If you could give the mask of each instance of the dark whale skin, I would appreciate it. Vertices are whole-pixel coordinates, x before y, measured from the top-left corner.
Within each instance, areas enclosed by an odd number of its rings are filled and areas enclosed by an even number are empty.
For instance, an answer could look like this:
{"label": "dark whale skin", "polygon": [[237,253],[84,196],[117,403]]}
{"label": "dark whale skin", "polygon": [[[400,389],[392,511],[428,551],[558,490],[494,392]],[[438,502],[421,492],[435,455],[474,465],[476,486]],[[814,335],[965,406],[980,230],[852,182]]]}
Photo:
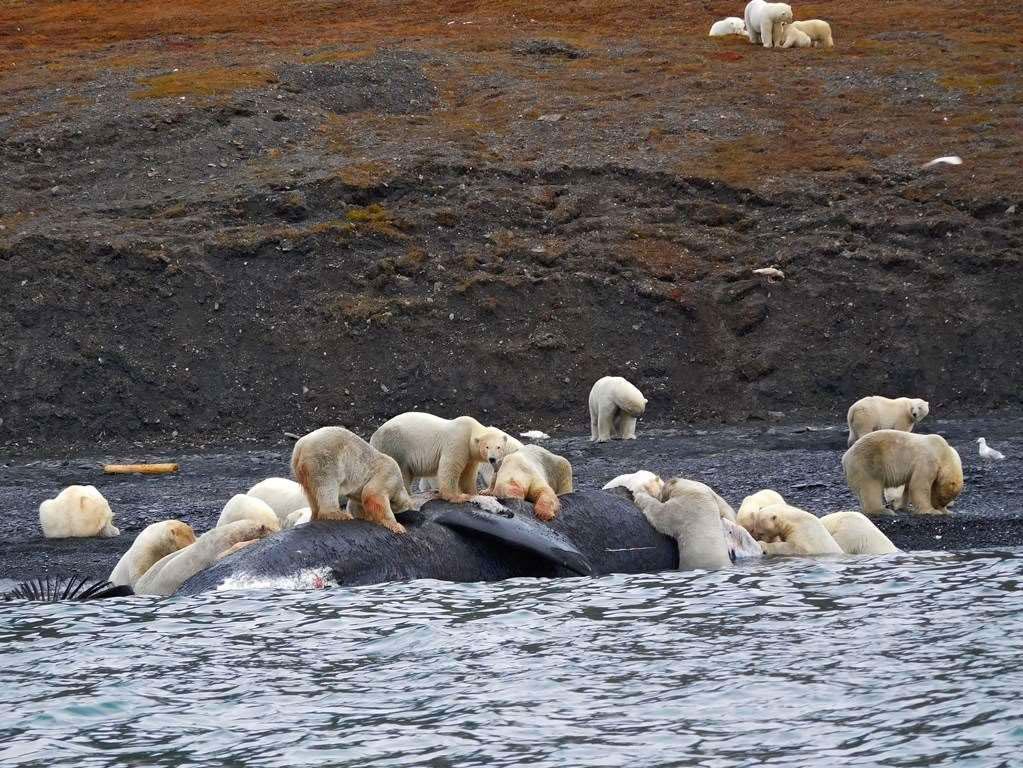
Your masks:
{"label": "dark whale skin", "polygon": [[[517,540],[506,541],[446,526],[434,520],[440,513],[464,506],[433,499],[417,512],[409,512],[399,516],[408,533],[399,536],[377,525],[360,520],[315,522],[289,529],[243,549],[188,579],[175,594],[183,597],[217,589],[226,579],[243,574],[263,578],[289,577],[304,569],[329,567],[341,587],[428,578],[456,582],[493,581],[516,577],[552,577],[577,576],[573,571],[536,552],[524,550]],[[677,543],[655,531],[635,505],[621,495],[600,491],[582,491],[561,496],[561,512],[550,524],[534,519],[530,503],[511,500],[504,502],[520,523],[544,527],[572,542],[595,574],[654,572],[678,568]]]}

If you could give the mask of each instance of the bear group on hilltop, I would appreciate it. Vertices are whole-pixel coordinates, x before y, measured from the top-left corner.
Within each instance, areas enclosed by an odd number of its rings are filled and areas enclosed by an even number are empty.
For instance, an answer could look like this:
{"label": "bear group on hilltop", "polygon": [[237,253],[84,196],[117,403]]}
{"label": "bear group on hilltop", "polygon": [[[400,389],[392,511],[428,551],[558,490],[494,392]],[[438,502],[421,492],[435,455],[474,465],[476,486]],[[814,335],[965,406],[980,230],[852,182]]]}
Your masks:
{"label": "bear group on hilltop", "polygon": [[833,47],[834,43],[830,23],[819,19],[794,20],[792,8],[789,4],[759,0],[751,0],[745,7],[743,18],[730,17],[714,22],[709,33],[709,37],[722,37],[732,35],[747,36],[750,42],[768,48],[786,48]]}

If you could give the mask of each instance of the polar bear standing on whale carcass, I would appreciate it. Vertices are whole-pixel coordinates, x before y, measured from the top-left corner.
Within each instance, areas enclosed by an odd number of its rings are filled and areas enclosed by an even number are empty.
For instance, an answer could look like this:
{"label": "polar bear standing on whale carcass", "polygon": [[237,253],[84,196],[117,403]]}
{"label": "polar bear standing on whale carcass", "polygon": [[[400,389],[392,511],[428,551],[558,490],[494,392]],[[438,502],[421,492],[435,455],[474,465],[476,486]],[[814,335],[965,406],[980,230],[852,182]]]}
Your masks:
{"label": "polar bear standing on whale carcass", "polygon": [[792,10],[790,5],[783,3],[766,2],[762,0],[751,0],[745,8],[744,19],[750,41],[754,44],[761,43],[768,48],[780,46],[782,42],[782,24],[793,20]]}

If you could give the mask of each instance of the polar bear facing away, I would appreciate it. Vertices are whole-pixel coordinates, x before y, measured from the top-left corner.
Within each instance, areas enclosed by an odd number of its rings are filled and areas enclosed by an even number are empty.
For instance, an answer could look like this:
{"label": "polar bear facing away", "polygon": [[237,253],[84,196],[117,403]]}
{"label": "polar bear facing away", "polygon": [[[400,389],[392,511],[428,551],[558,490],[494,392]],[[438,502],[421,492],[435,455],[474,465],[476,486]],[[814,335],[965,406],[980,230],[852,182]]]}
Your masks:
{"label": "polar bear facing away", "polygon": [[[300,438],[294,446],[291,462],[292,472],[303,488],[311,511],[311,520],[333,519],[348,520],[358,517],[378,524],[396,533],[405,533],[405,528],[395,520],[394,515],[412,508],[412,501],[402,481],[402,474],[395,460],[382,453],[348,430],[341,427],[322,427]],[[339,501],[342,496],[348,499],[347,509],[341,511]]]}
{"label": "polar bear facing away", "polygon": [[710,29],[709,37],[735,35],[746,35],[747,31],[745,23],[743,19],[736,17],[728,17],[715,22]]}
{"label": "polar bear facing away", "polygon": [[902,397],[893,399],[881,396],[868,396],[856,401],[847,411],[847,419],[849,434],[847,443],[850,447],[863,435],[882,429],[891,429],[912,432],[915,425],[929,414],[929,405],[927,401],[917,398]]}
{"label": "polar bear facing away", "polygon": [[756,510],[753,514],[753,528],[750,532],[759,541],[765,554],[800,555],[842,554],[843,550],[816,516],[804,510],[785,504],[774,504]]}
{"label": "polar bear facing away", "polygon": [[635,439],[636,419],[644,413],[647,401],[638,388],[622,377],[604,376],[592,385],[588,400],[591,426],[591,441],[603,442],[615,437],[626,439]]}
{"label": "polar bear facing away", "polygon": [[678,544],[680,569],[715,569],[729,567],[732,561],[717,501],[712,493],[677,484],[672,484],[670,480],[665,489],[672,487],[677,494],[663,502],[640,490],[635,495],[635,502],[651,525],[659,532],[675,539]]}
{"label": "polar bear facing away", "polygon": [[165,520],[147,526],[135,539],[131,546],[118,561],[108,578],[113,585],[126,585],[134,588],[139,579],[157,562],[167,555],[178,551],[194,543],[196,539],[194,531],[188,524],[178,520]]}
{"label": "polar bear facing away", "polygon": [[902,501],[907,502],[920,514],[946,514],[947,506],[959,496],[963,487],[963,476],[961,460],[957,452],[939,435],[920,435],[892,429],[882,429],[863,436],[843,455],[842,462],[849,488],[859,498],[862,512],[867,515],[884,514],[884,489],[906,485]]}
{"label": "polar bear facing away", "polygon": [[572,467],[568,460],[537,445],[528,445],[504,458],[496,474],[492,491],[485,492],[500,498],[523,498],[533,503],[535,516],[540,520],[549,521],[554,519],[560,510],[559,496],[573,491]]}
{"label": "polar bear facing away", "polygon": [[744,20],[750,42],[755,44],[760,43],[767,48],[775,47],[781,44],[781,25],[786,22],[791,22],[793,18],[791,6],[784,3],[765,2],[764,0],[752,0],[745,6]]}
{"label": "polar bear facing away", "polygon": [[830,514],[820,518],[821,522],[846,554],[867,555],[888,554],[899,552],[889,538],[882,532],[863,514],[853,511],[843,511]]}
{"label": "polar bear facing away", "polygon": [[258,498],[244,494],[236,494],[224,506],[215,527],[220,527],[232,522],[246,519],[265,524],[271,531],[277,531],[282,528],[278,517],[270,506]]}
{"label": "polar bear facing away", "polygon": [[714,499],[720,517],[731,522],[736,522],[736,514],[729,504],[711,488],[703,483],[679,477],[674,477],[664,484],[661,496],[661,501],[666,501],[672,498],[704,497],[708,496]]}
{"label": "polar bear facing away", "polygon": [[248,496],[252,496],[266,503],[275,512],[282,527],[289,514],[294,511],[307,507],[308,503],[303,490],[300,484],[290,479],[279,477],[271,477],[257,483],[246,492]]}
{"label": "polar bear facing away", "polygon": [[477,472],[479,464],[485,462],[496,468],[506,454],[509,436],[500,429],[485,426],[472,417],[464,416],[449,420],[424,412],[407,412],[392,418],[375,431],[369,442],[373,447],[396,461],[406,488],[411,489],[412,481],[418,478],[436,477],[439,494],[445,500],[458,503],[467,501],[477,493]]}
{"label": "polar bear facing away", "polygon": [[112,525],[113,514],[107,501],[94,486],[71,485],[64,489],[54,498],[43,501],[39,507],[39,519],[45,538],[96,537],[114,537],[120,534],[119,530]]}

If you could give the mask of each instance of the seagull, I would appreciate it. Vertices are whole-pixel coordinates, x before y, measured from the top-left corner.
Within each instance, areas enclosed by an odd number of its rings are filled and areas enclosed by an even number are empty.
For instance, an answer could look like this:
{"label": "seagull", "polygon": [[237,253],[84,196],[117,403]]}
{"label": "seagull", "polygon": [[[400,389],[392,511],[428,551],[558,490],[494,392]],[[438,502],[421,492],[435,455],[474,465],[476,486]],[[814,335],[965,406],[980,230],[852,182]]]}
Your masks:
{"label": "seagull", "polygon": [[956,166],[961,165],[963,162],[959,156],[952,155],[954,156],[946,156],[938,157],[921,165],[921,169],[926,169],[937,165],[944,164]]}
{"label": "seagull", "polygon": [[520,436],[528,439],[537,440],[543,440],[551,438],[547,433],[537,430],[531,430],[529,431],[520,433]]}
{"label": "seagull", "polygon": [[985,437],[979,437],[976,442],[979,444],[979,456],[986,461],[1000,461],[1005,459],[1005,456],[1000,452],[988,446]]}
{"label": "seagull", "polygon": [[755,274],[767,277],[769,282],[775,282],[775,280],[781,280],[785,279],[784,272],[774,266],[751,270]]}

